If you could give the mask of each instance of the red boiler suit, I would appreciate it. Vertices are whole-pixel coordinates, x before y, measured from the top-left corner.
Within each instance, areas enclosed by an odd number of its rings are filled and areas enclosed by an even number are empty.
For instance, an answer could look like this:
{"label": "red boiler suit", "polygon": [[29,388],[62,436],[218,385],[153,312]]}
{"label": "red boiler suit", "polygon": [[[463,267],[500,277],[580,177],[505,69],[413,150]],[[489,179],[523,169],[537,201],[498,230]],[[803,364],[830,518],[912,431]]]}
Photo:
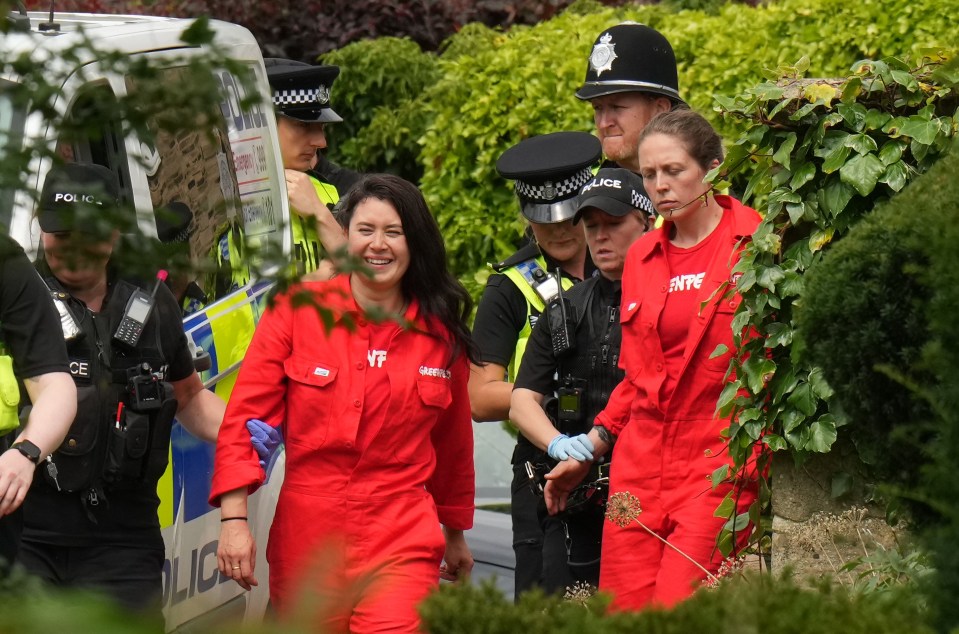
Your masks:
{"label": "red boiler suit", "polygon": [[[628,252],[622,285],[622,365],[627,377],[613,392],[606,408],[594,420],[616,436],[617,462],[611,473],[610,493],[628,492],[641,501],[638,520],[715,574],[723,560],[715,541],[726,519],[712,516],[721,501],[734,486],[738,492],[737,514],[745,511],[756,498],[757,484],[754,476],[736,484],[724,483],[713,489],[710,477],[714,470],[730,460],[720,433],[729,423],[714,416],[732,353],[709,359],[719,343],[733,349],[731,322],[741,297],[715,291],[729,281],[743,245],[761,221],[758,213],[727,196],[715,196],[724,211],[724,219],[715,231],[723,232],[696,295],[696,308],[706,303],[690,324],[679,373],[672,395],[662,395],[667,365],[658,328],[671,277],[666,252],[671,222],[641,238]],[[633,522],[624,528],[608,522],[604,529],[600,589],[612,593],[614,609],[637,609],[651,603],[668,607],[690,595],[706,576],[695,566]]]}
{"label": "red boiler suit", "polygon": [[[245,486],[252,493],[265,479],[244,423],[254,417],[285,428],[286,471],[268,541],[271,601],[282,616],[312,610],[312,622],[326,631],[416,631],[419,621],[415,607],[437,584],[446,544],[439,524],[464,531],[472,526],[475,489],[471,419],[467,388],[469,365],[464,354],[452,359],[451,338],[440,322],[423,317],[415,300],[404,315],[413,327],[404,330],[394,323],[377,326],[367,323],[351,296],[348,274],[329,281],[305,283],[280,296],[259,323],[232,394],[218,438],[210,500],[215,506],[221,494]],[[311,292],[318,305],[334,311],[335,323],[330,331],[313,305],[291,306],[291,297],[304,290]],[[369,338],[377,331],[380,346],[372,350]],[[386,371],[374,381],[373,371]]]}

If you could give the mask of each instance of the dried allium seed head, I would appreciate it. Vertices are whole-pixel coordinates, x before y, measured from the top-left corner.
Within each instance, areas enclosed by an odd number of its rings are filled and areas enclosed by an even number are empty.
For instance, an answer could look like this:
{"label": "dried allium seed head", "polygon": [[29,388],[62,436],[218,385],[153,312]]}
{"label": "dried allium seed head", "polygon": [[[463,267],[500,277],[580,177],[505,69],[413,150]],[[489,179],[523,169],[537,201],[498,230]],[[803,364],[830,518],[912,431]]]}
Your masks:
{"label": "dried allium seed head", "polygon": [[631,522],[637,519],[642,510],[639,499],[635,496],[628,492],[619,492],[610,496],[607,502],[606,518],[611,522],[621,527],[625,527]]}

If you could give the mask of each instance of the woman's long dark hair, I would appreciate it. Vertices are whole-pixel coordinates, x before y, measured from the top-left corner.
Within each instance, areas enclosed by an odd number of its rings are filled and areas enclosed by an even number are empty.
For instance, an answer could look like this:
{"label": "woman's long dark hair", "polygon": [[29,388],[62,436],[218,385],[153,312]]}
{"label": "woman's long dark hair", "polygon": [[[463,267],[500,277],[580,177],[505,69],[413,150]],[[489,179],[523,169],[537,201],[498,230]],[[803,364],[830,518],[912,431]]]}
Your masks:
{"label": "woman's long dark hair", "polygon": [[453,358],[463,351],[473,363],[478,362],[478,354],[467,325],[472,308],[472,299],[466,290],[450,272],[447,265],[445,244],[436,221],[432,215],[420,190],[413,184],[397,176],[386,174],[371,174],[364,177],[353,186],[338,205],[337,221],[347,230],[356,207],[366,199],[373,198],[392,204],[400,217],[410,256],[410,264],[401,282],[401,289],[405,299],[416,299],[426,315],[438,319],[452,335],[454,340]]}

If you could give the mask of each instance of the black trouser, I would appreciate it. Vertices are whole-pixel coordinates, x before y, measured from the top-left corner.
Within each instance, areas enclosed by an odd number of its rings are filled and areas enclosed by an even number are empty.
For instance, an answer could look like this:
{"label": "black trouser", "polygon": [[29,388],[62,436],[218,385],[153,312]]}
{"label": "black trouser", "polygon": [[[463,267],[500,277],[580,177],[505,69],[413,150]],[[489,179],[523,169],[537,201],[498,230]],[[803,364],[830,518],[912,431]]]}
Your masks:
{"label": "black trouser", "polygon": [[514,465],[511,489],[511,508],[513,539],[513,546],[515,557],[514,582],[514,599],[518,599],[522,593],[534,587],[540,587],[543,567],[543,528],[540,521],[539,505],[544,504],[542,497],[534,495],[529,485],[529,481],[523,464]]}
{"label": "black trouser", "polygon": [[162,587],[162,571],[164,552],[162,548],[137,548],[129,546],[104,545],[88,546],[61,546],[35,542],[25,539],[21,543],[19,561],[29,573],[54,586],[87,590],[101,593],[117,602],[121,606],[157,622],[162,629],[163,621],[161,611]]}
{"label": "black trouser", "polygon": [[[0,578],[9,573],[10,568],[16,560],[23,523],[22,506],[7,516],[0,517]],[[16,431],[0,435],[0,454],[9,449],[16,435]]]}
{"label": "black trouser", "polygon": [[19,547],[23,520],[22,508],[19,508],[11,514],[0,518],[0,578],[9,573],[10,568],[16,560]]}

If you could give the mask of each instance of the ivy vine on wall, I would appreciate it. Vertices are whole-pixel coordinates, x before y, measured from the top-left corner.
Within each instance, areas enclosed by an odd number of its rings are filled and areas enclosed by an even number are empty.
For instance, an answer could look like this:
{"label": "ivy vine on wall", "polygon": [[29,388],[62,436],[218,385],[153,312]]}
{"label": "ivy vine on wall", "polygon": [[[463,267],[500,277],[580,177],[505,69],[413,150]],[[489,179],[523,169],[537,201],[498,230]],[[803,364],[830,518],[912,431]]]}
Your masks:
{"label": "ivy vine on wall", "polygon": [[[742,199],[765,215],[734,272],[741,274],[736,285],[743,299],[732,324],[740,352],[730,366],[735,375],[718,402],[718,414],[733,421],[726,431],[737,474],[745,469],[759,446],[759,470],[767,469],[773,451],[789,450],[800,460],[811,452],[828,453],[846,420],[840,409],[831,403],[832,392],[820,368],[806,360],[793,313],[803,300],[804,273],[820,261],[824,250],[880,202],[895,195],[917,175],[927,170],[945,152],[956,133],[959,98],[959,60],[953,51],[928,51],[916,68],[901,59],[866,60],[855,63],[847,76],[828,80],[803,78],[809,64],[805,57],[794,66],[779,68],[779,80],[765,82],[732,98],[716,97],[722,117],[744,120],[747,126],[719,169],[731,182],[745,182]],[[743,530],[750,518],[759,527],[754,536],[760,541],[767,530],[760,511],[769,501],[768,487],[748,514],[729,518],[718,545],[728,553],[733,532]],[[725,467],[712,474],[715,483],[732,475]],[[716,513],[728,515],[728,501]]]}

